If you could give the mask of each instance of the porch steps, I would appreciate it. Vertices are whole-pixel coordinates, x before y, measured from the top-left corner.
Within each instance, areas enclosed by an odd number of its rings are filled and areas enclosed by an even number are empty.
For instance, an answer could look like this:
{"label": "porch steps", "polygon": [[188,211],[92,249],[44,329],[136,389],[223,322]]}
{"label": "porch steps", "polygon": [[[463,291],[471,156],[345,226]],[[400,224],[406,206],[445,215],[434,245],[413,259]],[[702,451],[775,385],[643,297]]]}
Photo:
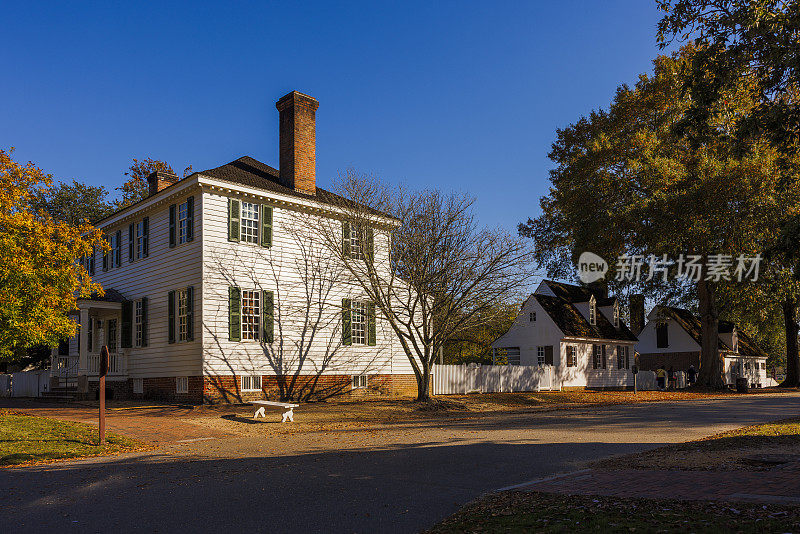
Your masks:
{"label": "porch steps", "polygon": [[69,402],[75,400],[77,396],[77,386],[62,386],[53,388],[50,391],[42,392],[40,397],[45,400]]}

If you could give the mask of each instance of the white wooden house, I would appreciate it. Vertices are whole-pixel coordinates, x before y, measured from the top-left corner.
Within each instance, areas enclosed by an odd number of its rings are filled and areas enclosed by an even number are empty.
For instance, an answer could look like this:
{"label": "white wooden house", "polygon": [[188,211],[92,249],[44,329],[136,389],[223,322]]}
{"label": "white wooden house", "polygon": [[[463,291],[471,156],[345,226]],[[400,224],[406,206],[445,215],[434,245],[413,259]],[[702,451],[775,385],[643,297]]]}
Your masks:
{"label": "white wooden house", "polygon": [[151,196],[110,216],[96,224],[108,237],[112,252],[86,259],[91,274],[105,289],[105,296],[80,301],[75,315],[80,334],[53,354],[52,374],[76,382],[78,393],[92,395],[96,384],[100,346],[107,345],[112,355],[107,383],[116,396],[175,399],[196,402],[262,397],[324,395],[355,391],[387,393],[415,392],[413,371],[396,338],[356,285],[351,283],[312,231],[320,217],[342,226],[342,246],[355,255],[369,253],[376,265],[388,264],[388,229],[397,221],[375,212],[375,225],[360,235],[338,220],[339,197],[319,187],[315,183],[315,124],[317,100],[294,91],[279,100],[280,171],[247,156],[181,179],[158,172],[149,177]]}
{"label": "white wooden house", "polygon": [[630,371],[634,356],[633,348],[637,339],[620,318],[620,303],[616,297],[608,297],[601,290],[544,280],[525,302],[509,331],[492,343],[495,363],[507,363],[511,365],[554,365],[554,383],[562,388],[627,388],[633,386],[633,377]]}
{"label": "white wooden house", "polygon": [[[639,364],[642,370],[655,370],[662,365],[666,371],[671,367],[676,371],[686,371],[691,364],[699,371],[702,336],[702,326],[700,318],[687,310],[668,306],[655,306],[647,316],[647,322],[639,337],[636,349],[639,354]],[[735,385],[737,377],[747,377],[751,387],[764,387],[767,383],[766,364],[767,356],[755,341],[733,323],[728,321],[719,321],[719,335],[718,344],[719,356],[723,361],[726,380],[729,385]]]}

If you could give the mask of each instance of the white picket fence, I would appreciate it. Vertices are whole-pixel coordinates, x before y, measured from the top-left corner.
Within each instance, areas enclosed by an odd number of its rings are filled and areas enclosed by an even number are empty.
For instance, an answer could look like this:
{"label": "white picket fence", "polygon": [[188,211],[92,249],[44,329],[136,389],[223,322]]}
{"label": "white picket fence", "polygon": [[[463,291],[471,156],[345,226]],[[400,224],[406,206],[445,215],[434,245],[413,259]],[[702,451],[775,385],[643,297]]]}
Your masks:
{"label": "white picket fence", "polygon": [[435,365],[433,371],[433,394],[466,394],[472,392],[488,393],[501,392],[524,392],[549,390],[553,389],[553,365],[538,366],[492,365],[462,364],[464,365]]}
{"label": "white picket fence", "polygon": [[38,397],[49,388],[49,380],[50,374],[48,370],[38,370],[34,371],[17,372],[6,376],[11,376],[11,397]]}

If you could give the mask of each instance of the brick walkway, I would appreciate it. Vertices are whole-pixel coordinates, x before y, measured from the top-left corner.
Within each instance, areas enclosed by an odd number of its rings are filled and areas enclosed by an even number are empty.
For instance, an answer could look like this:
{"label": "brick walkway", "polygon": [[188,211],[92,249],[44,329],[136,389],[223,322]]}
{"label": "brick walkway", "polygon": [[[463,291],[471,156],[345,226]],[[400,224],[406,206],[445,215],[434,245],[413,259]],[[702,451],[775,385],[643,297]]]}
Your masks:
{"label": "brick walkway", "polygon": [[[190,442],[211,438],[215,439],[227,436],[224,432],[181,421],[181,418],[189,416],[193,410],[176,406],[164,405],[153,407],[112,408],[107,411],[107,428],[113,432],[154,444]],[[22,399],[0,399],[0,407],[25,413],[31,415],[98,425],[98,408],[79,404],[53,404]]]}
{"label": "brick walkway", "polygon": [[691,500],[725,500],[773,503],[800,503],[800,465],[795,464],[766,471],[676,471],[654,470],[607,470],[589,469],[524,484],[507,489],[576,495],[593,495]]}

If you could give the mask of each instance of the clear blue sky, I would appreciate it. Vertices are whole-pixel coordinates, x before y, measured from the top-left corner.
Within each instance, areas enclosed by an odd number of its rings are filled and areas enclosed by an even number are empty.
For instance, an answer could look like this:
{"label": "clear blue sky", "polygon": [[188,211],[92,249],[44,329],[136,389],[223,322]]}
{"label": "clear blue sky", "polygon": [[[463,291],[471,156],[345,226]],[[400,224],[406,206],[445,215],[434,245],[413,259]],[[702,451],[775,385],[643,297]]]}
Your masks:
{"label": "clear blue sky", "polygon": [[317,181],[327,187],[337,172],[351,166],[412,187],[432,186],[474,194],[481,222],[510,228],[539,211],[538,200],[548,189],[548,152],[556,131],[597,107],[606,106],[620,82],[633,83],[658,53],[654,28],[659,17],[654,0],[597,1],[463,2],[286,2],[222,3],[204,6],[201,2],[163,3],[141,8],[138,2],[6,2],[3,9],[4,27],[0,35],[2,65],[0,147],[16,146],[16,159],[33,161],[60,179],[78,179],[112,189],[121,183],[132,158],[151,157],[168,161],[179,172],[190,163],[198,171],[248,155],[277,167],[277,98],[294,89],[317,97]]}

